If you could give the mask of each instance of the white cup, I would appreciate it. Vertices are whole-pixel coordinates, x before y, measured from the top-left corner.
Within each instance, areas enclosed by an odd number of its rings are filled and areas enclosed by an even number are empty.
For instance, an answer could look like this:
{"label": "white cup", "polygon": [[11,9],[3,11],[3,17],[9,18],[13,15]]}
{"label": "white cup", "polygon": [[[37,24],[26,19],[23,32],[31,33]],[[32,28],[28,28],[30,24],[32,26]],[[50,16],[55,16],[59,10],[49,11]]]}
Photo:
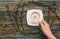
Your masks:
{"label": "white cup", "polygon": [[32,9],[27,11],[27,17],[26,15],[27,20],[27,24],[33,26],[38,26],[40,21],[44,20],[43,19],[43,15],[42,10],[38,9]]}

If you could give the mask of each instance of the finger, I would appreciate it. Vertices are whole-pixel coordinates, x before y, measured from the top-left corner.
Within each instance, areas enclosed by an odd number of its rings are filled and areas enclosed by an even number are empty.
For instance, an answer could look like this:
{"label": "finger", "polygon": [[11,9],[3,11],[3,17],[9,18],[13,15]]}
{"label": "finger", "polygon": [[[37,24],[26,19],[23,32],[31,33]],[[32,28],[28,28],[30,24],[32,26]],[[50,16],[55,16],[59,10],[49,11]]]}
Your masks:
{"label": "finger", "polygon": [[41,26],[39,22],[39,26],[38,26],[41,31]]}
{"label": "finger", "polygon": [[44,19],[43,22],[44,25],[49,25]]}
{"label": "finger", "polygon": [[42,29],[44,29],[45,26],[44,25],[42,21],[40,23]]}
{"label": "finger", "polygon": [[43,22],[44,24],[48,24],[47,23],[44,19]]}
{"label": "finger", "polygon": [[41,27],[40,22],[38,27]]}
{"label": "finger", "polygon": [[42,20],[39,24],[39,25],[44,26],[43,23],[43,22]]}

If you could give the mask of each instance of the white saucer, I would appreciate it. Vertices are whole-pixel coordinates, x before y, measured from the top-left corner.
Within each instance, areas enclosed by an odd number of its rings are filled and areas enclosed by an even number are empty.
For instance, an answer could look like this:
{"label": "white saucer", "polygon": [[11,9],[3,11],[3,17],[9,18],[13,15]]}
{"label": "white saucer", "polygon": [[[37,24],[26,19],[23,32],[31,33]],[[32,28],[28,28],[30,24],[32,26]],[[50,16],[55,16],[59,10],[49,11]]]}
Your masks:
{"label": "white saucer", "polygon": [[32,9],[27,11],[27,17],[26,15],[27,20],[27,24],[31,26],[38,26],[40,21],[44,20],[43,19],[43,15],[42,10],[38,9]]}

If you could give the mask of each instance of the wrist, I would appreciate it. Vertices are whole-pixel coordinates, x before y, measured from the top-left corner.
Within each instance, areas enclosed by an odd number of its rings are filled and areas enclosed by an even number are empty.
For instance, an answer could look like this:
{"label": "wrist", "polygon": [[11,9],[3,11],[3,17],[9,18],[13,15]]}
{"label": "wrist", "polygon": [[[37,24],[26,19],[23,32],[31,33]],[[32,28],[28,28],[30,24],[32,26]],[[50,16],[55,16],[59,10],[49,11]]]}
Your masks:
{"label": "wrist", "polygon": [[51,38],[47,38],[50,39],[58,39],[55,37],[49,37]]}
{"label": "wrist", "polygon": [[58,39],[53,35],[52,35],[47,38],[49,39]]}

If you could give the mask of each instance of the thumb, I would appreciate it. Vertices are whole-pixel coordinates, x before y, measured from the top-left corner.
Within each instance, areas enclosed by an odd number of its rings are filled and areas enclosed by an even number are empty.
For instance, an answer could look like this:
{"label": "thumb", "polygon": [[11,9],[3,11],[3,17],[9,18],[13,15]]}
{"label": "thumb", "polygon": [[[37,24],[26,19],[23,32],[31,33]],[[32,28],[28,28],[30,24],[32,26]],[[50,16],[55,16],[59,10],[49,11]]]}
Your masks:
{"label": "thumb", "polygon": [[44,29],[44,25],[42,20],[39,24],[40,28],[43,29]]}

